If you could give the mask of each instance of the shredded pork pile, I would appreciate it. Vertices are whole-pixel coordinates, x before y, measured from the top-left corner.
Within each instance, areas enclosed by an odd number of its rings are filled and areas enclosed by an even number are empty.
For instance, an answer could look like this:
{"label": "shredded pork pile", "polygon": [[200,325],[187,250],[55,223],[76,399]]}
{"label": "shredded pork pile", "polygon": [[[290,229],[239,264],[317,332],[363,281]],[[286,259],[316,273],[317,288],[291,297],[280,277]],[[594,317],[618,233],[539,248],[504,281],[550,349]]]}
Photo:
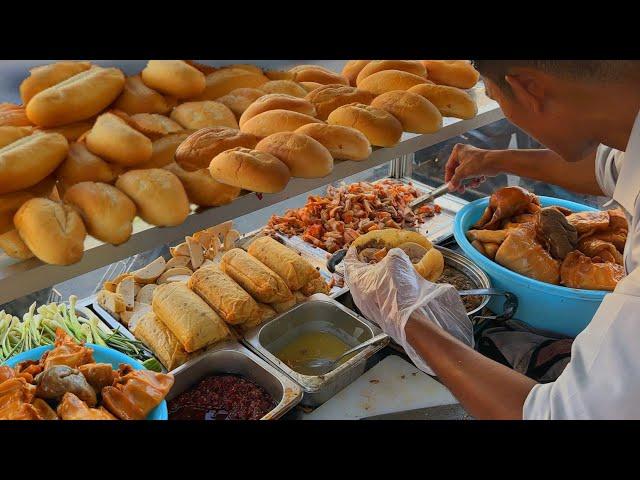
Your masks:
{"label": "shredded pork pile", "polygon": [[393,228],[402,229],[415,227],[424,222],[426,217],[431,217],[440,212],[440,207],[434,204],[424,205],[414,211],[407,205],[420,195],[411,183],[407,184],[388,179],[376,183],[360,182],[338,187],[328,186],[326,196],[310,196],[304,206],[298,209],[289,209],[283,216],[273,215],[265,229],[266,234],[280,233],[289,236],[298,235],[308,242],[331,253],[347,246],[360,235],[376,229]]}

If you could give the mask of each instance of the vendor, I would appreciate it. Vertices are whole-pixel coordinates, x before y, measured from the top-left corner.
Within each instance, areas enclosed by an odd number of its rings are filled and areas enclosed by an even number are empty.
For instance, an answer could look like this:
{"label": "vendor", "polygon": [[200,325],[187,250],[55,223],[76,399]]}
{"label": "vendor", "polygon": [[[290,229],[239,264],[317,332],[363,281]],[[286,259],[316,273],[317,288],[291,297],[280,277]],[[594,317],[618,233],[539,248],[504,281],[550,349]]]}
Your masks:
{"label": "vendor", "polygon": [[624,257],[627,275],[604,300],[589,325],[573,342],[570,362],[554,383],[541,384],[482,355],[472,349],[464,309],[451,298],[450,292],[418,277],[404,253],[395,248],[384,260],[385,281],[375,282],[365,275],[356,274],[356,263],[346,262],[346,278],[357,305],[399,343],[419,367],[438,376],[472,416],[481,419],[640,419],[640,223],[640,61],[615,61],[485,60],[475,62],[485,82],[487,95],[499,103],[506,117],[550,149],[546,150],[515,150],[487,151],[464,145],[456,145],[446,167],[446,179],[453,189],[462,190],[462,181],[470,179],[476,185],[488,176],[507,173],[555,184],[578,193],[609,196],[626,213],[630,226]]}

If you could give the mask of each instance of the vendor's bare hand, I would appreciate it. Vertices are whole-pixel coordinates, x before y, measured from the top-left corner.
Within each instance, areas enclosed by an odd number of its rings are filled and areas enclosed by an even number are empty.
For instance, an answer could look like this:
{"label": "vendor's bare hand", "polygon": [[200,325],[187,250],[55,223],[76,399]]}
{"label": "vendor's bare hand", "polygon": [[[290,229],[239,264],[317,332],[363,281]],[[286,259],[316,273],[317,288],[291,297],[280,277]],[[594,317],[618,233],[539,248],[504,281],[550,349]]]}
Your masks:
{"label": "vendor's bare hand", "polygon": [[[491,150],[480,149],[470,145],[462,144],[456,144],[454,147],[445,167],[445,181],[450,183],[450,190],[462,193],[468,188],[475,188],[489,176],[494,176],[500,173],[493,164],[491,156]],[[464,187],[461,182],[467,179],[472,179]]]}

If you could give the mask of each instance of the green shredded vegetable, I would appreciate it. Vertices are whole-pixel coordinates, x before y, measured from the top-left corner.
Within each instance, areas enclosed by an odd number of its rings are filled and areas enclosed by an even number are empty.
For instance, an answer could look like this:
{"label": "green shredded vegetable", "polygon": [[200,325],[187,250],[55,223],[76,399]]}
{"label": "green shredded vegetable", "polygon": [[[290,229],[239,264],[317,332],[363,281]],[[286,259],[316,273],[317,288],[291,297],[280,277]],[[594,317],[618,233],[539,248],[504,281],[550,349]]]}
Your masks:
{"label": "green shredded vegetable", "polygon": [[162,371],[162,367],[150,350],[139,341],[128,337],[121,332],[120,328],[112,329],[106,325],[87,307],[77,306],[77,296],[71,295],[68,303],[52,303],[37,307],[34,302],[20,320],[18,317],[7,314],[4,310],[0,311],[0,366],[9,358],[20,353],[40,346],[54,344],[56,329],[61,328],[78,342],[91,343],[115,349],[137,360],[141,361],[146,368],[156,371]]}

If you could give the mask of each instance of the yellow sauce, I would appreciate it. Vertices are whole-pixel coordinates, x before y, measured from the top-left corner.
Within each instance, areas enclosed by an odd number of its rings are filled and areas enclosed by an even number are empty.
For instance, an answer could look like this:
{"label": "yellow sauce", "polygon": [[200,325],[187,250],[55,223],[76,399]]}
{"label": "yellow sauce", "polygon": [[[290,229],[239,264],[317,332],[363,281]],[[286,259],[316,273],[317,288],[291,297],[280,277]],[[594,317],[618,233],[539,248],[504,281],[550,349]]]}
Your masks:
{"label": "yellow sauce", "polygon": [[293,341],[276,353],[277,357],[291,368],[297,372],[306,375],[315,375],[314,370],[304,367],[308,361],[318,359],[335,359],[352,347],[337,337],[329,333],[317,331],[304,333],[294,338]]}

